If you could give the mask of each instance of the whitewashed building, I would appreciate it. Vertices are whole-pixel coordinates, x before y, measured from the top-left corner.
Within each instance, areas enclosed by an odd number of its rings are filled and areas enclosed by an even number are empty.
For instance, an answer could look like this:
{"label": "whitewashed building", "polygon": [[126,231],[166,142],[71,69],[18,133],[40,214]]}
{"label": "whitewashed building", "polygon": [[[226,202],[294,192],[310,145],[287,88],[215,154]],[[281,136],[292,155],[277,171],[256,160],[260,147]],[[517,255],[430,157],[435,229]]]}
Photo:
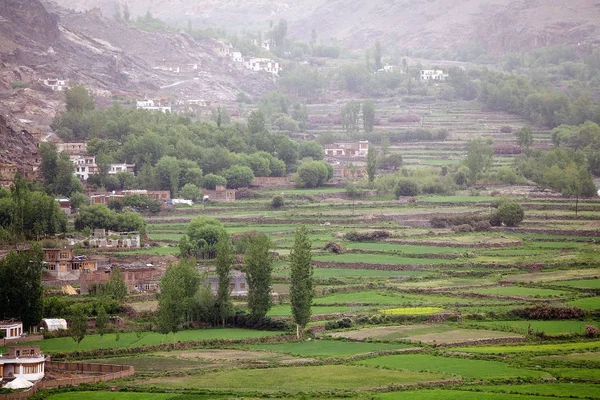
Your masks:
{"label": "whitewashed building", "polygon": [[158,101],[152,100],[143,100],[141,101],[137,101],[136,104],[136,108],[138,109],[152,111],[157,111],[165,113],[171,113],[173,108],[169,105],[162,105],[162,103]]}
{"label": "whitewashed building", "polygon": [[0,354],[0,378],[4,379],[9,378],[19,378],[33,382],[38,381],[44,378],[45,370],[45,364],[46,358],[41,352],[39,346],[10,346],[8,350],[7,354]]}
{"label": "whitewashed building", "polygon": [[421,70],[421,81],[428,81],[432,80],[437,81],[443,81],[447,79],[449,75],[444,73],[444,71],[440,70]]}
{"label": "whitewashed building", "polygon": [[3,339],[16,339],[20,337],[23,333],[23,326],[21,322],[9,321],[0,321],[0,333]]}
{"label": "whitewashed building", "polygon": [[67,89],[67,85],[65,80],[61,78],[48,78],[50,79],[45,79],[42,81],[44,85],[50,88],[54,91],[63,91]]}

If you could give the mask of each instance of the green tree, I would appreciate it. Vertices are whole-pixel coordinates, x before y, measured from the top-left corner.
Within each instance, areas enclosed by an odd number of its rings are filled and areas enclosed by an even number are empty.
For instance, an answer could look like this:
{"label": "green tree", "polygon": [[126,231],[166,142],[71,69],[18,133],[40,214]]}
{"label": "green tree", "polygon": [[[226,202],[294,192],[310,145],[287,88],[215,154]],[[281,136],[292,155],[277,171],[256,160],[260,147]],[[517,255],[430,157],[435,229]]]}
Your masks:
{"label": "green tree", "polygon": [[478,179],[481,175],[489,170],[493,162],[494,151],[489,141],[484,141],[484,139],[480,137],[469,140],[467,143],[467,155],[463,162],[465,166],[469,169],[469,179],[471,184],[476,184]]}
{"label": "green tree", "polygon": [[106,332],[109,320],[109,317],[105,309],[102,305],[100,305],[97,312],[96,322],[95,326],[98,333],[101,337],[101,339]]}
{"label": "green tree", "polygon": [[227,185],[227,181],[225,177],[218,175],[212,174],[208,174],[204,176],[203,181],[202,187],[209,190],[215,190],[215,189],[217,185],[221,185],[225,186]]}
{"label": "green tree", "polygon": [[106,285],[105,290],[105,294],[114,299],[120,302],[124,301],[128,293],[128,290],[123,274],[118,266],[114,266],[110,274],[109,279]]}
{"label": "green tree", "polygon": [[346,132],[348,134],[357,133],[359,129],[359,116],[361,108],[360,102],[352,101],[344,106],[341,111],[342,127]]}
{"label": "green tree", "polygon": [[178,160],[174,157],[169,156],[165,156],[160,159],[156,165],[160,189],[165,190],[170,190],[172,196],[175,196],[179,187],[179,181],[181,173],[181,169]]}
{"label": "green tree", "polygon": [[377,168],[377,157],[375,147],[371,144],[368,149],[367,158],[367,171],[369,183],[372,184],[374,181],[376,176]]}
{"label": "green tree", "polygon": [[56,148],[54,144],[50,142],[42,142],[39,147],[39,151],[41,158],[40,168],[43,179],[43,183],[47,185],[51,185],[53,183],[57,173],[58,154]]}
{"label": "green tree", "polygon": [[494,225],[498,226],[503,224],[509,227],[516,227],[524,220],[525,214],[520,204],[511,201],[507,201],[502,203],[498,208],[498,210],[493,214],[490,223]]}
{"label": "green tree", "polygon": [[378,71],[383,68],[382,61],[382,51],[381,44],[379,40],[376,40],[375,47],[374,55],[375,61],[375,70]]}
{"label": "green tree", "polygon": [[263,233],[257,233],[250,238],[245,255],[245,270],[248,286],[248,305],[251,317],[256,321],[264,319],[272,304],[271,286],[273,263],[273,256],[271,252],[272,243],[269,237]]}
{"label": "green tree", "polygon": [[217,293],[215,303],[216,313],[221,322],[224,327],[226,319],[232,316],[234,312],[232,303],[230,299],[231,271],[235,260],[235,256],[231,238],[225,231],[220,233],[216,249],[216,257],[215,261],[218,284]]}
{"label": "green tree", "polygon": [[247,187],[251,185],[254,179],[254,173],[250,167],[239,165],[234,165],[223,172],[224,177],[227,181],[227,187],[230,188],[235,189],[243,187]]}
{"label": "green tree", "polygon": [[89,93],[86,88],[82,85],[76,85],[71,87],[65,92],[66,100],[66,108],[68,112],[80,112],[80,113],[85,111],[94,110],[95,106],[94,98]]}
{"label": "green tree", "polygon": [[81,341],[84,339],[87,333],[88,325],[88,317],[86,314],[83,306],[79,305],[80,306],[74,307],[74,311],[71,320],[70,334],[73,339],[79,347]]}
{"label": "green tree", "polygon": [[374,105],[372,101],[368,100],[363,103],[362,107],[363,125],[365,133],[369,133],[373,132],[375,120],[375,109]]}
{"label": "green tree", "polygon": [[196,202],[201,199],[203,194],[199,187],[194,184],[188,183],[183,186],[180,191],[180,196],[184,199],[191,200],[195,202]]}
{"label": "green tree", "polygon": [[314,294],[313,289],[313,267],[311,261],[311,243],[305,226],[300,226],[296,231],[294,245],[290,254],[290,267],[291,275],[290,296],[292,315],[297,327],[297,338],[300,338],[301,333],[309,322],[311,314],[311,305]]}
{"label": "green tree", "polygon": [[251,134],[255,134],[266,130],[265,121],[265,117],[262,111],[258,110],[259,111],[254,111],[249,115],[248,120],[248,129]]}
{"label": "green tree", "polygon": [[524,127],[516,131],[515,135],[517,139],[517,142],[521,148],[521,151],[526,152],[529,150],[533,143],[533,133],[530,127]]}
{"label": "green tree", "polygon": [[11,251],[4,259],[0,260],[0,319],[20,318],[23,323],[25,329],[38,325],[42,317],[43,309],[43,286],[42,282],[43,260],[43,250],[39,244],[33,244],[28,252],[19,253]]}
{"label": "green tree", "polygon": [[189,260],[182,260],[175,264],[170,264],[159,282],[160,293],[158,297],[158,326],[160,332],[166,334],[172,331],[174,345],[176,332],[180,330],[184,322],[188,321],[190,316],[192,300],[198,290],[201,280],[199,272],[195,261]]}
{"label": "green tree", "polygon": [[411,197],[419,195],[420,189],[417,183],[410,180],[402,180],[398,182],[398,183],[394,191],[397,198],[405,196],[409,196]]}

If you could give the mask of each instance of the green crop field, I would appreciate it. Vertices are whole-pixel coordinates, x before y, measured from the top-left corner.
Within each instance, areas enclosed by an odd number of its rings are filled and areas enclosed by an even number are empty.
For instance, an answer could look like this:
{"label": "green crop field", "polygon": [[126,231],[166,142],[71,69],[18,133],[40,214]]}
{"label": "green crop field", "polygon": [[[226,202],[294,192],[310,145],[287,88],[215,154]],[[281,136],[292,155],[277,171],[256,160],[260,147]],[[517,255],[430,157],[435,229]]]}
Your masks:
{"label": "green crop field", "polygon": [[433,390],[411,391],[402,392],[381,394],[373,398],[380,400],[393,400],[397,399],[404,400],[488,400],[546,400],[557,399],[554,397],[549,397],[533,395],[508,394],[500,393],[475,392],[471,391],[448,390],[437,389]]}
{"label": "green crop field", "polygon": [[487,379],[540,378],[549,377],[548,373],[521,368],[517,368],[501,362],[495,361],[469,359],[465,358],[433,356],[422,354],[406,354],[404,355],[396,355],[384,356],[362,361],[359,363],[363,365],[384,367],[402,370],[415,371],[426,371],[458,375],[464,378],[477,379]]}
{"label": "green crop field", "polygon": [[488,385],[484,386],[476,386],[471,389],[488,393],[492,392],[499,393],[505,393],[531,395],[566,397],[585,398],[600,398],[600,385],[596,384],[569,382],[571,383],[554,383],[532,384],[522,384],[504,385],[492,386]]}
{"label": "green crop field", "polygon": [[[312,309],[312,314],[315,315],[341,314],[344,313],[355,313],[374,308],[372,307],[363,307],[341,306],[313,306]],[[282,317],[291,316],[291,305],[274,305],[268,313],[269,316],[276,317]]]}
{"label": "green crop field", "polygon": [[501,354],[505,353],[509,354],[522,353],[550,353],[566,351],[577,351],[599,349],[600,347],[600,341],[582,341],[584,342],[562,343],[536,344],[515,345],[495,346],[485,346],[463,347],[454,349],[454,350],[472,353],[493,354]]}
{"label": "green crop field", "polygon": [[402,344],[371,343],[359,342],[348,342],[337,340],[317,340],[313,341],[308,341],[293,343],[267,344],[260,344],[251,346],[252,349],[258,349],[286,353],[306,357],[344,357],[359,354],[383,351],[388,351],[404,349],[411,347],[410,345]]}
{"label": "green crop field", "polygon": [[475,323],[475,325],[493,329],[518,332],[526,334],[529,330],[543,332],[549,335],[570,334],[584,334],[586,326],[590,325],[599,326],[599,322],[589,321],[554,320],[556,321],[499,321]]}
{"label": "green crop field", "polygon": [[559,297],[570,294],[570,292],[560,290],[536,288],[513,286],[503,286],[501,287],[495,287],[472,290],[471,292],[481,294],[524,297],[547,298]]}
{"label": "green crop field", "polygon": [[553,285],[562,286],[568,286],[576,288],[581,288],[600,289],[600,279],[592,279],[588,280],[584,280],[562,281],[552,282]]}
{"label": "green crop field", "polygon": [[600,308],[600,297],[589,297],[587,298],[583,298],[575,300],[568,302],[569,305],[579,307],[583,309],[590,310],[599,310]]}
{"label": "green crop field", "polygon": [[[71,337],[49,339],[37,342],[31,342],[32,345],[39,345],[42,351],[48,353],[67,352],[102,349],[129,348],[173,343],[173,334],[164,335],[154,332],[145,332],[140,335],[133,333],[106,334],[101,337],[100,335],[87,335],[78,346]],[[178,332],[175,336],[175,341],[185,342],[204,341],[221,339],[224,340],[236,340],[267,337],[281,334],[281,332],[260,331],[243,329],[206,329],[204,330],[188,330]]]}
{"label": "green crop field", "polygon": [[600,363],[600,352],[587,352],[585,353],[576,353],[559,355],[545,356],[536,357],[536,360],[558,361],[573,362],[588,361]]}
{"label": "green crop field", "polygon": [[262,369],[245,369],[215,372],[203,374],[161,378],[154,378],[131,384],[137,386],[151,386],[168,389],[184,388],[189,389],[205,389],[213,391],[228,391],[272,393],[325,392],[335,390],[363,390],[380,387],[423,382],[439,381],[449,378],[449,374],[413,371],[400,374],[395,371],[361,366],[339,365],[291,367]]}

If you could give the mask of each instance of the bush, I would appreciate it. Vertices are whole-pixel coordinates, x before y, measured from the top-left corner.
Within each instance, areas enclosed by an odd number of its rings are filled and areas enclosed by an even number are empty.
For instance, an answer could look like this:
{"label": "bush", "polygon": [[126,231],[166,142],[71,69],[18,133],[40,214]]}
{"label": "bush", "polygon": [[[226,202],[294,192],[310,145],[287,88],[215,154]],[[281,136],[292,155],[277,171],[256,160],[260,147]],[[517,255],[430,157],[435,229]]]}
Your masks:
{"label": "bush", "polygon": [[540,320],[552,320],[575,319],[584,317],[584,311],[577,307],[568,307],[550,306],[545,304],[541,304],[532,307],[520,308],[512,310],[508,313],[514,316],[525,319]]}
{"label": "bush", "polygon": [[463,225],[469,225],[474,227],[477,224],[484,222],[484,221],[489,223],[487,215],[481,214],[460,214],[456,215],[451,214],[447,215],[439,215],[435,216],[430,219],[430,224],[435,228],[444,228]]}
{"label": "bush", "polygon": [[503,133],[512,133],[513,130],[512,127],[508,126],[503,126],[500,128],[500,132]]}
{"label": "bush", "polygon": [[332,241],[330,241],[325,245],[323,249],[324,251],[328,251],[337,254],[342,254],[343,252],[343,248],[339,244]]}
{"label": "bush", "polygon": [[518,181],[518,176],[516,170],[512,168],[505,166],[499,168],[496,174],[496,179],[500,182],[507,184],[511,184],[512,185],[517,183]]}
{"label": "bush", "polygon": [[285,201],[283,197],[284,196],[278,195],[275,196],[274,195],[271,201],[271,207],[275,209],[278,209],[284,206],[285,205]]}
{"label": "bush", "polygon": [[397,198],[402,197],[407,197],[405,196],[411,197],[419,195],[419,187],[416,182],[405,180],[399,182],[394,190],[395,195]]}
{"label": "bush", "polygon": [[356,242],[367,241],[371,241],[375,240],[388,238],[392,236],[391,232],[383,230],[374,230],[376,231],[362,232],[358,232],[354,231],[346,233],[344,236],[345,239]]}
{"label": "bush", "polygon": [[325,329],[328,330],[351,328],[353,325],[353,321],[349,318],[346,317],[335,321],[328,321],[325,325]]}
{"label": "bush", "polygon": [[462,233],[473,232],[474,230],[472,226],[468,224],[462,224],[464,225],[459,225],[452,228],[453,231],[458,233]]}
{"label": "bush", "polygon": [[11,83],[11,86],[13,89],[26,88],[30,85],[26,82],[20,81],[16,81]]}
{"label": "bush", "polygon": [[493,214],[490,220],[490,223],[495,226],[499,226],[504,225],[508,227],[516,227],[524,220],[525,214],[520,204],[513,202],[505,202],[499,206],[498,210]]}

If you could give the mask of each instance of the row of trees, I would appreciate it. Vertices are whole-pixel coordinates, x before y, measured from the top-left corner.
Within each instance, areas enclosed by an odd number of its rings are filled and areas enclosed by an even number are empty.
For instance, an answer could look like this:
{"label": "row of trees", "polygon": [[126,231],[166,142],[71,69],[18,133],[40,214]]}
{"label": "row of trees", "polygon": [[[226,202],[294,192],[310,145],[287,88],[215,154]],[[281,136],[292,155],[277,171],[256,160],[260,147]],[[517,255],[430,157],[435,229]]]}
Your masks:
{"label": "row of trees", "polygon": [[[184,258],[179,263],[170,265],[160,282],[159,308],[158,312],[159,328],[163,333],[176,332],[186,323],[196,321],[212,324],[225,324],[235,313],[230,297],[231,272],[234,267],[236,251],[231,238],[219,222],[208,218],[198,218],[190,223],[187,230],[187,243],[210,254],[214,259],[218,283],[216,294],[212,293],[208,280],[200,275],[194,258]],[[273,243],[266,234],[254,232],[237,239],[244,242],[243,246],[235,245],[244,253],[244,264],[242,269],[246,276],[248,291],[247,302],[251,321],[258,323],[266,318],[267,314],[273,303],[272,299]],[[292,313],[297,326],[298,336],[308,322],[313,294],[312,279],[311,246],[306,229],[300,226],[296,233],[295,243],[290,256]],[[186,253],[190,256],[199,255],[192,253]]]}

